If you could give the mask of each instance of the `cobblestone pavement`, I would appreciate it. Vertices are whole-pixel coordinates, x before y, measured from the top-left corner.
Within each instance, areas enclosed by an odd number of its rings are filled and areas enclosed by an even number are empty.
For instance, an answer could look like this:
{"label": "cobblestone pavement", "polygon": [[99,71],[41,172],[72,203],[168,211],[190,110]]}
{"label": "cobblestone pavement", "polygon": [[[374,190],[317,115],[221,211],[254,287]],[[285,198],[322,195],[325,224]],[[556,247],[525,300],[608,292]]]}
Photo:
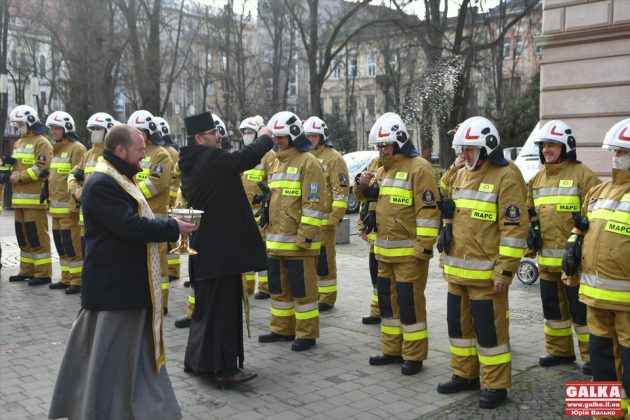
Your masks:
{"label": "cobblestone pavement", "polygon": [[[437,383],[450,377],[446,314],[446,288],[435,257],[431,263],[426,295],[430,336],[429,357],[422,372],[412,376],[401,376],[399,366],[369,366],[367,357],[380,351],[379,327],[361,325],[360,318],[368,313],[371,294],[367,258],[368,247],[357,236],[354,227],[350,244],[338,245],[339,298],[335,309],[321,315],[321,337],[314,348],[302,353],[291,352],[289,343],[259,344],[256,337],[268,331],[269,301],[251,300],[252,338],[245,338],[245,368],[258,373],[258,378],[236,389],[218,390],[208,378],[192,376],[183,372],[183,360],[188,330],[174,328],[173,321],[184,314],[189,290],[182,286],[184,278],[171,284],[169,315],[164,318],[169,373],[185,419],[259,419],[272,417],[276,420],[304,418],[324,419],[505,418],[558,418],[564,415],[564,381],[585,379],[577,364],[548,369],[537,367],[538,357],[544,353],[543,320],[537,283],[527,287],[516,280],[510,290],[511,338],[513,357],[513,384],[507,404],[495,410],[479,410],[475,391],[447,397],[436,392]],[[23,283],[8,283],[8,276],[17,273],[19,251],[13,236],[13,213],[6,210],[0,217],[0,239],[3,253],[0,286],[0,419],[46,419],[52,392],[71,325],[80,307],[80,297],[42,287],[31,287]],[[59,268],[55,257],[53,281],[59,276]]]}

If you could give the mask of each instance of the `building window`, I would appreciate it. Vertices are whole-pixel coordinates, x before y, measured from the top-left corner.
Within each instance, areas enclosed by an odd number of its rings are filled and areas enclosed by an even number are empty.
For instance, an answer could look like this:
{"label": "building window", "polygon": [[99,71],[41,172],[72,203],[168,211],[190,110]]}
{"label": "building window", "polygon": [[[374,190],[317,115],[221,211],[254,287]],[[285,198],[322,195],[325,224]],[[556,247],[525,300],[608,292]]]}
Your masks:
{"label": "building window", "polygon": [[368,77],[375,77],[376,75],[376,62],[373,55],[368,55],[366,59],[366,73]]}
{"label": "building window", "polygon": [[206,95],[213,95],[214,91],[214,87],[213,82],[208,82],[206,86]]}
{"label": "building window", "polygon": [[366,98],[366,108],[368,112],[368,114],[372,116],[375,115],[375,96],[373,95],[367,95]]}
{"label": "building window", "polygon": [[333,97],[332,100],[332,113],[339,115],[341,110],[340,107],[340,101],[338,97]]}
{"label": "building window", "polygon": [[543,48],[540,46],[536,46],[535,51],[536,55],[540,57],[541,55],[542,57],[542,54]]}
{"label": "building window", "polygon": [[397,55],[395,52],[391,52],[393,53],[390,53],[388,60],[389,65],[392,70],[395,70],[397,67]]}
{"label": "building window", "polygon": [[210,69],[212,68],[212,61],[213,55],[212,57],[212,52],[208,52],[207,55],[207,68]]}
{"label": "building window", "polygon": [[223,55],[221,61],[221,69],[222,71],[226,71],[227,67],[227,56],[225,55]]}
{"label": "building window", "polygon": [[40,77],[44,77],[46,74],[46,58],[44,55],[40,55],[39,60],[39,68],[40,66],[39,73]]}
{"label": "building window", "polygon": [[520,37],[517,37],[515,43],[515,48],[514,55],[515,57],[519,57],[521,55],[522,49],[522,42]]}
{"label": "building window", "polygon": [[337,60],[333,60],[331,64],[331,67],[332,69],[330,78],[333,80],[338,80],[340,77],[340,68],[338,63]]}
{"label": "building window", "polygon": [[510,57],[510,40],[505,40],[503,46],[503,58],[505,59],[509,59]]}
{"label": "building window", "polygon": [[358,74],[357,69],[357,57],[355,56],[348,59],[348,78],[356,78]]}

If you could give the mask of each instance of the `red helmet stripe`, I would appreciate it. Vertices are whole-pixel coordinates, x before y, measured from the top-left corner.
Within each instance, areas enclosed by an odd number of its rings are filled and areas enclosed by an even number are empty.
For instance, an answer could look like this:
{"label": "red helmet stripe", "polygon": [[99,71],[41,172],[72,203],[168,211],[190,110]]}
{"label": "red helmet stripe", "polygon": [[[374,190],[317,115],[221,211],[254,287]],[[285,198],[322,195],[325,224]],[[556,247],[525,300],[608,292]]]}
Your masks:
{"label": "red helmet stripe", "polygon": [[630,141],[630,136],[626,136],[626,134],[628,127],[624,127],[622,131],[620,132],[619,136],[619,140],[626,141]]}
{"label": "red helmet stripe", "polygon": [[15,117],[18,118],[22,118],[23,116],[24,115],[20,115],[17,111]]}
{"label": "red helmet stripe", "polygon": [[64,120],[60,119],[59,119],[58,115],[55,115],[54,119],[53,117],[53,121],[61,122]]}
{"label": "red helmet stripe", "polygon": [[138,118],[140,117],[138,116],[137,116],[135,122],[135,124],[141,124],[144,122]]}
{"label": "red helmet stripe", "polygon": [[479,139],[480,136],[478,135],[474,136],[470,134],[471,130],[471,127],[468,127],[465,135],[465,139],[468,140],[474,140]]}
{"label": "red helmet stripe", "polygon": [[274,123],[274,129],[282,129],[286,127],[284,126],[280,126],[278,125],[278,121],[277,119]]}
{"label": "red helmet stripe", "polygon": [[555,125],[553,125],[550,131],[551,134],[554,135],[559,136],[563,136],[563,133],[561,132],[556,132],[555,130],[557,126]]}
{"label": "red helmet stripe", "polygon": [[321,129],[321,126],[317,126],[316,123],[316,121],[313,121],[312,126],[315,129]]}
{"label": "red helmet stripe", "polygon": [[103,122],[103,121],[98,115],[95,119],[95,122]]}
{"label": "red helmet stripe", "polygon": [[388,137],[389,133],[383,133],[382,131],[382,127],[379,127],[378,136],[380,138]]}

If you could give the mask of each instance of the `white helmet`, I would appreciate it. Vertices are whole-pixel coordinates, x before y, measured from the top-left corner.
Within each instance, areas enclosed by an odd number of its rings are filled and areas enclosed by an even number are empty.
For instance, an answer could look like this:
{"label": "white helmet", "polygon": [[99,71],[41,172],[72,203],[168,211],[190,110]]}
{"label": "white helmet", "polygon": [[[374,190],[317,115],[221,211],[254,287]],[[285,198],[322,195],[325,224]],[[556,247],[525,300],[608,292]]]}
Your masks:
{"label": "white helmet", "polygon": [[318,134],[322,136],[322,141],[329,137],[329,131],[327,127],[325,122],[320,118],[316,116],[311,116],[305,121],[303,125],[305,134],[307,135],[312,134]]}
{"label": "white helmet", "polygon": [[108,130],[112,127],[118,123],[110,114],[103,112],[98,112],[89,117],[88,121],[86,126],[89,131],[93,131],[95,128],[99,127]]}
{"label": "white helmet", "polygon": [[63,128],[65,133],[75,132],[75,124],[73,119],[69,113],[62,111],[55,111],[49,115],[46,121],[46,125],[50,127],[54,126]]}
{"label": "white helmet", "polygon": [[376,141],[377,137],[376,137],[379,126],[379,122],[384,119],[390,117],[394,116],[399,118],[396,113],[391,112],[387,112],[382,115],[378,118],[377,119],[371,128],[368,137],[368,144],[371,145],[375,145],[379,142]]}
{"label": "white helmet", "polygon": [[397,144],[401,152],[406,155],[412,157],[420,155],[412,143],[405,125],[400,116],[394,113],[388,113],[378,118],[372,129],[375,130],[375,136],[369,140],[369,144],[373,144],[377,145],[382,144]]}
{"label": "white helmet", "polygon": [[295,114],[289,111],[281,111],[272,116],[267,123],[267,127],[271,130],[274,137],[281,136],[289,136],[291,141],[291,145],[300,151],[305,152],[313,149],[313,145],[307,137],[305,136],[300,118]]}
{"label": "white helmet", "polygon": [[212,116],[215,125],[217,129],[220,136],[223,137],[227,136],[227,129],[225,124],[221,118],[215,114],[213,112]]}
{"label": "white helmet", "polygon": [[630,117],[617,123],[611,128],[608,131],[605,136],[602,146],[602,148],[606,148],[611,150],[615,150],[617,148],[623,148],[630,151]]}
{"label": "white helmet", "polygon": [[158,126],[162,135],[164,136],[170,134],[170,127],[166,120],[163,118],[155,115],[154,120]]}
{"label": "white helmet", "polygon": [[453,137],[453,146],[468,147],[476,147],[485,149],[488,156],[500,146],[500,139],[498,131],[492,122],[485,118],[477,116],[469,118],[462,123],[460,125]]}
{"label": "white helmet", "polygon": [[249,129],[256,132],[257,136],[262,125],[264,125],[264,120],[260,115],[256,115],[256,116],[244,119],[240,124],[239,129],[242,133],[244,129]]}
{"label": "white helmet", "polygon": [[140,130],[147,130],[149,134],[149,138],[155,143],[159,145],[163,144],[164,142],[162,138],[160,128],[159,128],[154,116],[148,111],[144,110],[138,110],[131,114],[128,120],[127,124],[136,128]]}
{"label": "white helmet", "polygon": [[39,122],[39,118],[35,109],[27,105],[19,105],[12,110],[10,114],[10,123],[14,124],[20,122],[24,122],[29,127],[38,122]]}
{"label": "white helmet", "polygon": [[560,120],[551,120],[544,125],[538,132],[538,138],[535,143],[547,142],[565,144],[565,150],[567,154],[575,150],[576,146],[576,141],[574,135],[573,137],[571,126]]}

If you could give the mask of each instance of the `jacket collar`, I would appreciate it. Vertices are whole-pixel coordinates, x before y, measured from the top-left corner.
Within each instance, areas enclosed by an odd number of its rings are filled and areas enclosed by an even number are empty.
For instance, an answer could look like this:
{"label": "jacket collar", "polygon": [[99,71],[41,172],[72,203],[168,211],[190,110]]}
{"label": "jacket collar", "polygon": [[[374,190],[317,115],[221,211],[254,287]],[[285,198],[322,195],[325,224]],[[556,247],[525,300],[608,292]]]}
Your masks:
{"label": "jacket collar", "polygon": [[613,184],[618,185],[625,185],[630,184],[630,170],[614,169],[612,171],[612,180]]}
{"label": "jacket collar", "polygon": [[276,156],[279,161],[284,162],[285,162],[298,153],[302,153],[294,147],[289,147],[288,149],[281,151],[276,152]]}
{"label": "jacket collar", "polygon": [[133,181],[134,175],[140,171],[133,167],[124,161],[108,150],[103,150],[103,158],[110,162],[119,172],[127,177]]}
{"label": "jacket collar", "polygon": [[381,157],[384,169],[389,170],[392,166],[396,164],[402,160],[407,158],[409,157],[402,153],[398,153],[392,156]]}
{"label": "jacket collar", "polygon": [[569,160],[563,160],[562,162],[558,163],[545,163],[544,168],[545,172],[549,175],[554,175],[558,174],[562,171],[567,168],[569,164]]}

